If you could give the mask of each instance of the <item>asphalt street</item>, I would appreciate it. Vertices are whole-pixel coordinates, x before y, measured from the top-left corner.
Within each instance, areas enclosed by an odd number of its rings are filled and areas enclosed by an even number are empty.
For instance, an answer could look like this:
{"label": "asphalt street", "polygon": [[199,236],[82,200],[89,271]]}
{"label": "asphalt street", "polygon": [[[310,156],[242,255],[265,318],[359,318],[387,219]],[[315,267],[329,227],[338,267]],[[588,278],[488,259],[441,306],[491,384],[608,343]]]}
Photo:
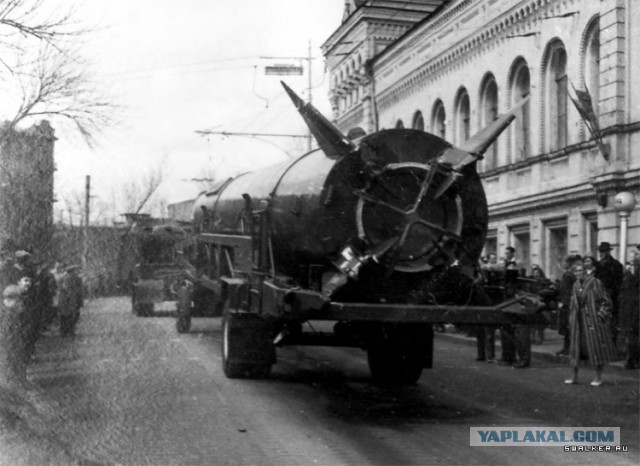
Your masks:
{"label": "asphalt street", "polygon": [[[589,387],[592,371],[583,371],[582,384],[567,386],[562,382],[571,372],[564,364],[534,360],[533,368],[522,370],[474,361],[475,350],[450,338],[437,337],[434,369],[426,370],[418,384],[406,387],[384,387],[371,384],[365,353],[357,349],[294,347],[280,349],[270,380],[230,380],[222,374],[220,359],[220,319],[195,319],[191,333],[180,335],[175,330],[175,320],[167,315],[145,318],[133,316],[126,298],[92,300],[86,307],[75,339],[50,335],[39,340],[36,357],[29,369],[29,377],[51,408],[47,425],[74,456],[96,464],[148,465],[273,464],[283,465],[438,464],[639,464],[639,416],[638,371],[605,369],[605,384],[598,388]],[[588,426],[621,427],[622,444],[630,447],[628,453],[566,453],[559,447],[469,447],[469,428],[475,426]]]}

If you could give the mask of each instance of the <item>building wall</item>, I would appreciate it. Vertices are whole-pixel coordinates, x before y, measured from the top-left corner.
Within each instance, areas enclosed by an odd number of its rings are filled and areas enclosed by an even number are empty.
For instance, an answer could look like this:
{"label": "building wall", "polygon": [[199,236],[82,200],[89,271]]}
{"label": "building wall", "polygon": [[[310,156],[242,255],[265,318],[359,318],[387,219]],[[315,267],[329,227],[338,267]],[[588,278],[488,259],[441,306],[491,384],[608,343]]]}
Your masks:
{"label": "building wall", "polygon": [[42,259],[46,259],[50,248],[53,231],[53,176],[55,171],[53,153],[55,140],[54,131],[46,120],[26,130],[12,130],[0,127],[0,244],[5,244],[12,249],[17,248],[26,249],[36,252]]}
{"label": "building wall", "polygon": [[[620,217],[614,208],[613,198],[618,191],[631,191],[640,200],[640,90],[632,80],[640,71],[639,55],[640,49],[640,2],[629,0],[475,0],[454,0],[410,30],[373,59],[360,101],[336,115],[336,123],[344,130],[359,125],[371,132],[376,129],[364,116],[370,98],[377,112],[377,129],[393,128],[401,121],[404,127],[411,127],[417,112],[421,112],[426,130],[438,134],[439,129],[432,117],[436,103],[441,101],[445,110],[445,139],[457,145],[465,141],[461,96],[467,94],[469,103],[468,130],[472,135],[486,124],[482,84],[493,77],[497,86],[498,112],[507,112],[518,100],[515,83],[519,78],[519,65],[524,63],[529,73],[529,153],[523,156],[518,149],[518,123],[514,123],[497,141],[497,160],[479,162],[490,207],[490,237],[501,256],[507,245],[515,245],[525,266],[541,264],[549,276],[558,276],[561,256],[567,253],[595,253],[594,246],[600,241],[609,241],[618,253],[620,234]],[[596,110],[610,160],[605,160],[573,104],[568,100],[566,119],[566,139],[559,145],[557,117],[550,115],[558,100],[553,90],[563,73],[547,71],[554,66],[566,70],[567,87],[583,88],[583,82],[591,82],[590,94],[597,101]],[[629,218],[629,244],[640,244],[640,212],[637,206]],[[592,66],[588,55],[592,36],[599,44],[597,61]],[[562,61],[560,49],[566,52],[566,66],[555,65]],[[353,115],[363,114],[359,122]]]}

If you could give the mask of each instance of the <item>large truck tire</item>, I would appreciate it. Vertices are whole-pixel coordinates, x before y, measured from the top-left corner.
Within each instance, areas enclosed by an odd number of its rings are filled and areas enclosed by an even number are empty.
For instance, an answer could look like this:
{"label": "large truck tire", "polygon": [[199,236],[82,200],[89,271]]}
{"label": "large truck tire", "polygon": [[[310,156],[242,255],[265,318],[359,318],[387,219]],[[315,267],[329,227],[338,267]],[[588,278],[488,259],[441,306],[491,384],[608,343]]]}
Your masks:
{"label": "large truck tire", "polygon": [[428,352],[432,351],[430,333],[422,334],[422,332],[433,332],[430,328],[421,327],[383,332],[382,336],[372,341],[367,349],[368,363],[372,377],[378,383],[408,385],[416,383],[420,378],[424,367],[430,367],[432,355]]}
{"label": "large truck tire", "polygon": [[259,316],[249,313],[230,309],[227,301],[224,307],[222,322],[222,345],[221,349],[223,370],[227,378],[265,378],[269,376],[275,359],[275,351],[269,325]]}
{"label": "large truck tire", "polygon": [[189,332],[191,327],[191,290],[185,285],[181,285],[177,292],[177,313],[176,328],[177,332],[181,334]]}

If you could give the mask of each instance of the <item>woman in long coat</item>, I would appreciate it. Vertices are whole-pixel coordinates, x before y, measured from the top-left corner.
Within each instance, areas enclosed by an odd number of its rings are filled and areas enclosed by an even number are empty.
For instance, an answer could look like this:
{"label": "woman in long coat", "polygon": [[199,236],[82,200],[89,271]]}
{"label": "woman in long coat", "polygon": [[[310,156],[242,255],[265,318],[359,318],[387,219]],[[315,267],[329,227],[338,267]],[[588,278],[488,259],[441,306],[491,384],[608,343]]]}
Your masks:
{"label": "woman in long coat", "polygon": [[591,382],[591,386],[600,386],[602,382],[601,376],[603,366],[617,357],[610,329],[612,302],[602,283],[591,274],[587,274],[582,264],[577,264],[574,270],[576,278],[573,288],[570,306],[570,362],[574,372],[573,378],[564,381],[568,384],[575,384],[578,380],[578,372],[580,359],[587,359],[596,369],[595,379]]}

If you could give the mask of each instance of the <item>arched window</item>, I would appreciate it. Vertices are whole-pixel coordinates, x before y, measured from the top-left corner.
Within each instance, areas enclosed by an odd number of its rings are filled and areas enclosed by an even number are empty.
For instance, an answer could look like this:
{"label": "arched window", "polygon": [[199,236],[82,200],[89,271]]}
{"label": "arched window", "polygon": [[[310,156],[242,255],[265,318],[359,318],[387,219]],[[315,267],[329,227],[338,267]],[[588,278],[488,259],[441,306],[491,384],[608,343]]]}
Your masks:
{"label": "arched window", "polygon": [[456,108],[456,128],[455,143],[460,144],[467,140],[470,136],[470,104],[468,92],[462,87],[458,92]]}
{"label": "arched window", "polygon": [[431,123],[432,132],[436,135],[443,139],[446,139],[446,115],[444,105],[442,101],[438,99],[435,103],[433,107]]}
{"label": "arched window", "polygon": [[413,118],[412,127],[414,129],[424,131],[424,119],[422,114],[420,111],[416,111]]}
{"label": "arched window", "polygon": [[568,80],[566,71],[567,57],[565,49],[561,41],[557,41],[549,47],[547,65],[545,72],[546,83],[546,134],[548,134],[546,147],[548,151],[553,151],[561,149],[567,145],[567,134],[568,126],[567,122],[568,100]]}
{"label": "arched window", "polygon": [[[597,118],[599,114],[599,107],[600,85],[599,79],[600,75],[600,38],[599,21],[595,20],[591,25],[586,36],[584,55],[584,84],[591,97],[592,108]],[[587,130],[584,135],[584,139],[589,139],[591,136]]]}
{"label": "arched window", "polygon": [[[511,129],[512,133],[512,162],[523,160],[531,154],[530,143],[530,104],[528,100],[517,109],[515,114],[516,118]],[[524,59],[521,59],[514,64],[512,76],[513,76],[511,92],[511,104],[512,106],[518,103],[523,99],[528,98],[530,94],[530,74],[528,66]]]}
{"label": "arched window", "polygon": [[[481,102],[480,125],[481,128],[487,127],[498,118],[498,90],[494,75],[489,75],[484,78],[481,90]],[[483,165],[484,170],[490,170],[498,167],[498,148],[499,146],[496,140],[488,149],[484,155],[485,159]]]}
{"label": "arched window", "polygon": [[397,120],[395,127],[397,129],[403,129],[404,127],[404,125],[401,119]]}

